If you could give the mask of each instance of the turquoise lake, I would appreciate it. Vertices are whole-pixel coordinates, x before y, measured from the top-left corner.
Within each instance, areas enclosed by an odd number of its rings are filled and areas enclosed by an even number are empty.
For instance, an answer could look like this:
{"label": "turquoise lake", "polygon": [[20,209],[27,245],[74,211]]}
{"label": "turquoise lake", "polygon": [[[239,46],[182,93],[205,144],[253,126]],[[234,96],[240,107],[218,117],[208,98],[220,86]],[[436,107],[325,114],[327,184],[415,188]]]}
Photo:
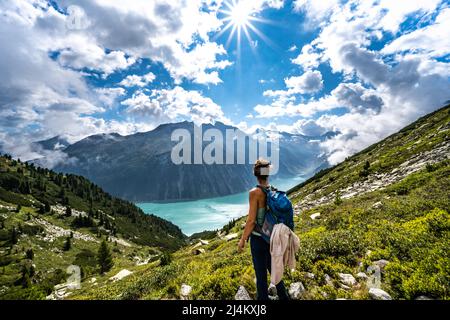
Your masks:
{"label": "turquoise lake", "polygon": [[[212,230],[219,229],[232,219],[246,215],[248,208],[248,192],[228,196],[191,201],[167,203],[137,203],[136,205],[142,209],[146,213],[153,214],[170,221],[180,227],[184,234],[189,235],[206,230]],[[302,176],[289,179],[280,179],[270,182],[279,189],[284,191],[300,183],[305,180]]]}

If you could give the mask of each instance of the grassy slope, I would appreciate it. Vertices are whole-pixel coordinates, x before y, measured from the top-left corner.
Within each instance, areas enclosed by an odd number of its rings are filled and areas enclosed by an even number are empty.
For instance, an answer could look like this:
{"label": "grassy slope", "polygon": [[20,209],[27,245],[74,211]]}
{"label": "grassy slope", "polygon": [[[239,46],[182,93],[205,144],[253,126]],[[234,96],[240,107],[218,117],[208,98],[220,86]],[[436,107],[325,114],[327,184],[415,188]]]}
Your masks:
{"label": "grassy slope", "polygon": [[[129,245],[110,243],[114,260],[114,266],[110,273],[115,274],[122,269],[136,266],[136,258],[144,259],[153,258],[162,251],[176,249],[185,243],[185,237],[178,228],[169,222],[154,216],[145,215],[140,209],[128,202],[113,198],[82,177],[71,176],[65,177],[61,175],[63,183],[58,182],[58,175],[47,170],[34,168],[6,157],[0,157],[0,299],[42,299],[52,291],[54,285],[66,279],[65,270],[70,264],[81,265],[85,278],[98,276],[98,267],[96,263],[96,255],[100,241],[112,233],[119,239],[125,239]],[[67,217],[56,212],[39,213],[39,209],[43,203],[47,202],[51,205],[61,204],[61,187],[64,191],[71,209],[87,212],[91,210],[104,213],[104,221],[108,220],[108,224],[100,225],[100,218],[93,216],[94,227],[75,228],[72,224],[75,217]],[[92,241],[72,239],[72,248],[68,251],[62,251],[66,236],[55,236],[53,241],[44,238],[53,235],[42,227],[41,220],[64,229],[76,231],[91,237]],[[20,283],[22,268],[35,264],[35,274],[31,279],[31,286],[24,289]],[[18,243],[12,246],[11,239],[13,227],[18,231]],[[26,259],[26,252],[30,248],[34,253],[33,261]],[[24,184],[29,184],[31,190],[24,191]],[[94,197],[92,208],[88,199]],[[15,212],[18,204],[22,206],[19,212]]]}
{"label": "grassy slope", "polygon": [[[340,199],[303,211],[295,217],[296,227],[295,231],[301,239],[301,249],[298,255],[297,270],[284,276],[287,284],[301,280],[307,289],[304,299],[329,299],[342,298],[365,299],[369,297],[364,282],[350,290],[341,289],[338,282],[338,273],[345,272],[354,274],[364,270],[376,260],[385,259],[390,261],[382,275],[382,288],[398,299],[412,299],[420,295],[444,299],[450,299],[450,221],[449,210],[450,162],[445,160],[422,169],[383,189],[366,193],[347,199]],[[244,285],[251,295],[255,295],[254,275],[249,248],[239,255],[236,250],[237,239],[228,242],[215,236],[207,245],[202,246],[207,252],[196,256],[191,253],[192,246],[180,250],[173,254],[173,262],[161,267],[157,261],[134,270],[134,274],[111,285],[104,276],[97,287],[87,283],[71,297],[75,299],[143,299],[178,298],[180,285],[185,282],[193,287],[192,299],[232,299],[239,285]],[[422,119],[383,141],[365,150],[292,190],[291,195],[294,204],[298,204],[308,195],[314,200],[347,187],[353,183],[367,179],[376,173],[391,171],[411,156],[430,150],[449,139],[450,112],[448,107]],[[241,225],[245,219],[239,219],[229,232],[241,233]],[[315,212],[321,212],[321,219],[313,220],[308,217]],[[368,173],[360,174],[367,160],[370,164]],[[325,275],[330,275],[334,284],[326,284]],[[307,271],[316,274],[314,279],[307,278]]]}

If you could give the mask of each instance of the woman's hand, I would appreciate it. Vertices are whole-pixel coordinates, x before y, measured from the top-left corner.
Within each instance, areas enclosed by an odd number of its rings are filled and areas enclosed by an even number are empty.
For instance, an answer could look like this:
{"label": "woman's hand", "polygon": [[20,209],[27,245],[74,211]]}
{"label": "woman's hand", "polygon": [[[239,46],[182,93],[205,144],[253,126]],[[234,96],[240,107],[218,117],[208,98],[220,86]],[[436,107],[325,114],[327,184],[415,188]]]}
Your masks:
{"label": "woman's hand", "polygon": [[238,244],[238,252],[242,252],[244,250],[246,241],[242,238],[241,238]]}

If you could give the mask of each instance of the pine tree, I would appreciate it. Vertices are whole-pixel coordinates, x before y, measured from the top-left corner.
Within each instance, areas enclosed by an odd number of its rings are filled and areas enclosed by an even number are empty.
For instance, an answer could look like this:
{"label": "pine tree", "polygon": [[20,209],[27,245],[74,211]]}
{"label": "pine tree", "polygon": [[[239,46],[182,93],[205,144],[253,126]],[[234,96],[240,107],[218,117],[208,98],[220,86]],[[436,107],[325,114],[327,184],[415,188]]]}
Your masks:
{"label": "pine tree", "polygon": [[16,243],[17,245],[18,240],[18,236],[17,231],[15,227],[13,227],[11,234],[11,244],[15,245]]}
{"label": "pine tree", "polygon": [[31,249],[27,249],[26,254],[26,259],[33,260],[34,256],[34,254],[33,249],[29,248]]}
{"label": "pine tree", "polygon": [[65,251],[69,251],[71,248],[71,240],[70,236],[68,237],[67,237],[63,247],[64,252]]}
{"label": "pine tree", "polygon": [[106,241],[102,241],[98,251],[97,260],[100,267],[100,273],[104,273],[108,271],[112,268],[113,264],[112,256]]}
{"label": "pine tree", "polygon": [[50,212],[51,208],[51,207],[48,201],[46,201],[44,205],[45,207],[45,212]]}
{"label": "pine tree", "polygon": [[67,205],[65,214],[68,218],[69,217],[72,215],[72,209],[68,206]]}

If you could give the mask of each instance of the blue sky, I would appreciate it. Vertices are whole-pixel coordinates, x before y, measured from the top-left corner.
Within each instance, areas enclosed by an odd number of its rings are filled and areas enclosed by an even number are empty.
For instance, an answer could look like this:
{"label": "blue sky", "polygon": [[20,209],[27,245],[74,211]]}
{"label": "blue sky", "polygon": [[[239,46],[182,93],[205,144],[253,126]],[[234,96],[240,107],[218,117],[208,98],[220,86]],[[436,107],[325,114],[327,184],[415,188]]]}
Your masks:
{"label": "blue sky", "polygon": [[[450,99],[450,10],[448,1],[436,0],[395,1],[381,0],[316,1],[306,0],[190,0],[114,1],[88,0],[74,1],[14,0],[0,3],[0,69],[0,140],[5,151],[24,158],[37,156],[29,149],[30,142],[59,135],[75,141],[92,134],[111,132],[126,134],[150,130],[161,123],[182,121],[207,122],[222,121],[248,131],[261,127],[310,135],[320,134],[333,130],[341,133],[321,146],[332,164],[398,130],[420,116],[437,109]],[[241,41],[229,35],[233,26],[242,33]],[[248,29],[252,42],[245,37],[244,28]]]}

